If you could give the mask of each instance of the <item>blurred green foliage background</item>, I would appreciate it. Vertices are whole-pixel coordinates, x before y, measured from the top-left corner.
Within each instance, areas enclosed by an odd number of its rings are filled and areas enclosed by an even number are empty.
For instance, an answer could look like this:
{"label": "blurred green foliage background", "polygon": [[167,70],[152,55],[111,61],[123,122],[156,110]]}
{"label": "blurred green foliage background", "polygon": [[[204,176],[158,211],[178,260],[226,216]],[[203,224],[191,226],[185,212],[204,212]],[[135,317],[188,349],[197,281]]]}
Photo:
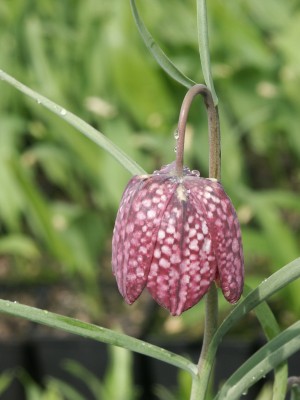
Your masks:
{"label": "blurred green foliage background", "polygon": [[[280,2],[276,0],[209,0],[208,4],[211,56],[214,80],[219,100],[222,136],[222,182],[236,207],[242,227],[247,281],[253,286],[300,254],[300,111],[300,54],[298,50],[300,34],[300,4],[295,0]],[[105,290],[117,291],[110,270],[111,235],[119,201],[130,176],[113,158],[54,115],[0,81],[0,275],[2,285],[51,284],[70,282],[81,302],[85,302],[90,320],[107,321],[106,316],[111,311],[106,302]],[[11,0],[0,2],[0,68],[90,123],[102,132],[150,172],[174,160],[174,136],[181,102],[186,90],[168,77],[152,59],[139,36],[132,17],[129,2],[124,0]],[[153,0],[137,2],[149,31],[176,65],[188,76],[199,83],[203,82],[198,51],[195,0]],[[192,169],[200,169],[202,177],[208,174],[208,144],[205,108],[199,98],[192,107],[187,134],[185,161]],[[274,299],[274,307],[283,325],[300,317],[300,282],[296,282]],[[199,305],[183,315],[180,324],[167,324],[171,331],[183,326],[199,326]],[[117,295],[118,307],[122,302],[121,296]],[[167,318],[166,311],[160,311],[163,318]]]}

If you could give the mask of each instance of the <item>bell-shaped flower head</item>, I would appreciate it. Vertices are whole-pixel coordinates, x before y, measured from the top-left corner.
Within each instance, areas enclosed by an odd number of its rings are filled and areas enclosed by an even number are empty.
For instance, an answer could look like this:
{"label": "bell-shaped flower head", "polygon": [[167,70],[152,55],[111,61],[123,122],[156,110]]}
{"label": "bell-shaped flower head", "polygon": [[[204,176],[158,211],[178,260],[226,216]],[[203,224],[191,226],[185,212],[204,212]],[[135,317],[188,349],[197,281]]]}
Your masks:
{"label": "bell-shaped flower head", "polygon": [[122,198],[115,224],[112,245],[112,264],[119,290],[126,301],[131,304],[137,299],[145,287],[159,304],[169,310],[172,315],[179,315],[197,303],[207,292],[214,281],[221,287],[224,296],[230,303],[234,303],[240,298],[243,287],[244,268],[240,226],[232,203],[218,180],[213,178],[202,178],[198,171],[191,171],[177,163],[179,155],[174,163],[168,165],[150,175],[134,176],[127,185]]}

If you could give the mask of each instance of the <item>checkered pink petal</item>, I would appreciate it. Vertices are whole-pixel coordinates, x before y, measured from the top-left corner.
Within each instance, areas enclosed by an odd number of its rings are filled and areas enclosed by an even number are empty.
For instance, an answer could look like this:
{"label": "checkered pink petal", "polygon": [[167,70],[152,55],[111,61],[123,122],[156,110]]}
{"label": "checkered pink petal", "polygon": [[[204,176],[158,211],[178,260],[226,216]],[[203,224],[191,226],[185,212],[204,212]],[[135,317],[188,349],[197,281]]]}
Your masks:
{"label": "checkered pink petal", "polygon": [[207,291],[215,277],[216,271],[216,260],[212,250],[210,233],[208,231],[205,220],[205,214],[201,208],[196,209],[188,199],[188,194],[183,184],[179,184],[176,189],[164,213],[157,236],[157,240],[154,251],[147,283],[147,287],[155,300],[170,311],[172,315],[179,315],[197,303]]}
{"label": "checkered pink petal", "polygon": [[218,278],[225,298],[231,303],[237,302],[241,295],[243,287],[244,272],[243,255],[240,227],[236,213],[231,201],[225,192],[221,184],[214,180],[199,178],[199,182],[189,179],[186,180],[186,184],[190,189],[193,195],[196,207],[204,206],[206,210],[206,221],[213,240],[214,251],[217,259],[218,271]]}
{"label": "checkered pink petal", "polygon": [[169,200],[174,190],[175,183],[169,181],[162,175],[133,177],[124,192],[116,220],[113,237],[112,248],[112,259],[113,271],[116,276],[119,289],[126,301],[130,304],[134,302],[141,293],[146,284],[153,254],[153,250],[156,242],[156,238],[162,216]]}
{"label": "checkered pink petal", "polygon": [[200,178],[198,171],[191,171],[185,167],[181,177],[176,176],[174,162],[151,175],[135,177],[128,184],[123,195],[115,224],[112,247],[112,264],[120,292],[128,303],[134,302],[146,286],[154,299],[161,305],[169,310],[172,315],[179,315],[197,303],[208,290],[213,281],[219,282],[225,297],[229,302],[234,303],[239,299],[243,286],[243,253],[239,223],[233,206],[220,183],[215,180]]}

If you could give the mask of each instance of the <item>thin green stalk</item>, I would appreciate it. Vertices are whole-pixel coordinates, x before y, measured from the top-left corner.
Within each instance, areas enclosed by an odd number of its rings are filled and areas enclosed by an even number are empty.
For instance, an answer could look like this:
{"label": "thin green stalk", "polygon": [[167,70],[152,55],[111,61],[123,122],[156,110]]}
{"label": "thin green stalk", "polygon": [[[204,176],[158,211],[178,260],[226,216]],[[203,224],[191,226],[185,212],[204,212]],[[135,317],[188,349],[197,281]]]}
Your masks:
{"label": "thin green stalk", "polygon": [[213,366],[213,362],[207,357],[209,346],[218,326],[218,298],[217,289],[214,283],[210,289],[206,296],[205,330],[204,332],[203,343],[200,356],[198,363],[198,371],[197,376],[194,377],[193,380],[191,393],[190,400],[199,400],[204,399],[207,391],[207,386],[202,384],[201,378],[203,371],[211,371]]}
{"label": "thin green stalk", "polygon": [[[204,400],[207,392],[208,380],[203,380],[202,378],[203,374],[209,377],[213,366],[214,360],[210,359],[208,354],[210,345],[218,326],[218,299],[217,288],[213,282],[205,298],[206,306],[205,321],[205,325],[202,348],[198,364],[198,373],[193,379],[191,394],[190,400]],[[206,106],[208,111],[209,123],[209,177],[220,180],[221,176],[221,151],[220,130],[218,110],[214,105],[211,93],[208,90],[209,94],[206,98]]]}
{"label": "thin green stalk", "polygon": [[210,342],[211,342],[212,338],[216,331],[218,324],[218,295],[216,285],[213,283],[208,293],[207,293],[205,301],[206,301],[205,327],[205,334],[203,338],[203,343],[201,353],[198,364],[199,373],[201,373],[201,369],[205,367],[204,366],[207,360],[207,354]]}
{"label": "thin green stalk", "polygon": [[[183,101],[180,113],[178,125],[178,136],[176,160],[176,172],[178,176],[182,176],[183,172],[183,162],[184,150],[185,132],[188,115],[190,107],[195,96],[199,94],[203,97],[206,107],[208,116],[209,144],[209,177],[220,180],[221,174],[221,162],[220,139],[219,118],[217,109],[214,104],[210,90],[204,85],[198,84],[190,88]],[[214,282],[206,296],[206,309],[205,326],[202,350],[197,367],[197,375],[193,377],[193,382],[190,400],[194,400],[199,399],[201,394],[205,395],[206,389],[201,386],[200,378],[203,368],[212,368],[213,363],[207,361],[207,355],[210,343],[217,329],[218,321],[218,299],[217,290]]]}
{"label": "thin green stalk", "polygon": [[208,118],[209,144],[209,177],[220,180],[221,176],[221,167],[220,134],[218,110],[214,105],[212,96],[210,91],[204,84],[196,84],[188,90],[182,104],[178,124],[178,137],[176,159],[176,171],[178,176],[182,176],[184,151],[185,133],[188,115],[190,107],[195,96],[200,95],[202,96],[207,110]]}

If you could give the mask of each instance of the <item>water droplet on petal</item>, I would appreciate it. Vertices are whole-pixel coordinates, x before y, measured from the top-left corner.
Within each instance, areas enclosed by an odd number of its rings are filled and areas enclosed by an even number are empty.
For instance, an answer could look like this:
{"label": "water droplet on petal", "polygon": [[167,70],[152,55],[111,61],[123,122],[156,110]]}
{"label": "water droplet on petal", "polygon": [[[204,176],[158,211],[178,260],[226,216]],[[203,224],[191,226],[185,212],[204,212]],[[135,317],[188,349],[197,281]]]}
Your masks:
{"label": "water droplet on petal", "polygon": [[63,107],[60,112],[61,115],[63,116],[67,114],[67,112]]}
{"label": "water droplet on petal", "polygon": [[178,140],[179,136],[178,130],[177,130],[174,132],[174,136],[175,140]]}
{"label": "water droplet on petal", "polygon": [[200,176],[200,172],[197,170],[193,170],[192,169],[191,174],[199,177]]}

